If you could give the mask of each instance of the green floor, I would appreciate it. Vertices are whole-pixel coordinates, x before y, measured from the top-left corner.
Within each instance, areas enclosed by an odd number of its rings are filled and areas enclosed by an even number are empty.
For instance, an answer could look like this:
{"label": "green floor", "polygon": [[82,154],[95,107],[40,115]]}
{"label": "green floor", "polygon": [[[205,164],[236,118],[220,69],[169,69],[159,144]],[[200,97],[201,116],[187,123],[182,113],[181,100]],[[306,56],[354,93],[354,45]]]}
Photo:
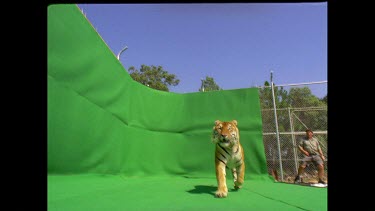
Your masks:
{"label": "green floor", "polygon": [[214,193],[216,189],[216,181],[215,177],[199,178],[185,176],[139,177],[125,177],[118,175],[90,175],[71,175],[57,176],[50,175],[48,178],[48,211],[61,210],[77,211],[88,210],[92,211],[99,210],[109,210],[113,211],[134,210],[158,210],[162,211],[171,210],[260,210],[286,210],[290,211],[295,210],[313,210],[322,211],[327,210],[327,188],[322,188],[306,187],[289,184],[258,180],[246,180],[243,188],[238,191],[233,190],[230,180],[228,178],[229,189],[228,198],[215,198]]}

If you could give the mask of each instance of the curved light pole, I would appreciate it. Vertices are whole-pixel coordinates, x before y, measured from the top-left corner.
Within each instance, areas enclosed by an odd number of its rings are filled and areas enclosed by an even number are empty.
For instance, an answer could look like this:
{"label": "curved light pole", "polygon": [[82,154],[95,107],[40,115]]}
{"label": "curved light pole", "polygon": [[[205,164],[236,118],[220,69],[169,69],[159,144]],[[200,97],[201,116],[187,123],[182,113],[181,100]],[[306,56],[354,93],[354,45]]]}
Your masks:
{"label": "curved light pole", "polygon": [[120,55],[127,49],[129,48],[126,46],[118,53],[117,57],[118,61],[120,59]]}

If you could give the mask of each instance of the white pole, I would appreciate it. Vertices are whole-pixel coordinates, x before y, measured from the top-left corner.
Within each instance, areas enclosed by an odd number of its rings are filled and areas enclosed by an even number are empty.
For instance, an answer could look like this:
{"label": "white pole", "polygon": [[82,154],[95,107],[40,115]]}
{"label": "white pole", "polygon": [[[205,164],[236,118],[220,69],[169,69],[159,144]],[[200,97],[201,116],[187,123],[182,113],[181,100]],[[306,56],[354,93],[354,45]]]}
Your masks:
{"label": "white pole", "polygon": [[204,92],[205,92],[204,81],[203,77],[202,79],[201,77],[201,91]]}
{"label": "white pole", "polygon": [[273,101],[274,113],[275,118],[276,134],[278,146],[279,159],[280,167],[281,181],[284,181],[283,176],[283,172],[281,156],[282,156],[280,146],[280,140],[279,136],[278,123],[276,109],[275,97],[274,90],[273,75],[273,71],[271,71],[271,88]]}
{"label": "white pole", "polygon": [[126,46],[118,53],[117,58],[119,61],[121,53],[125,51],[125,50],[129,48]]}
{"label": "white pole", "polygon": [[298,172],[298,157],[297,144],[294,131],[294,123],[292,115],[290,111],[290,107],[288,107],[288,111],[290,122],[291,133],[292,139],[293,149],[295,164],[295,168],[297,174]]}

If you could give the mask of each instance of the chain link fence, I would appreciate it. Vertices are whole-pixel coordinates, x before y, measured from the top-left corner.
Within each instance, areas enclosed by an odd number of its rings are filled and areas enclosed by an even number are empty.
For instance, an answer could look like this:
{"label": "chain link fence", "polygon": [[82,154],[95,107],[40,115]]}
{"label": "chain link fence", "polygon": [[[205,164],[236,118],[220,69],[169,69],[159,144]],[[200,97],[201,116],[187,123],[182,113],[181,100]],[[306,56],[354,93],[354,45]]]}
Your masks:
{"label": "chain link fence", "polygon": [[[262,112],[263,130],[263,138],[269,174],[274,176],[276,180],[286,182],[292,183],[297,173],[300,162],[303,157],[297,146],[299,142],[305,135],[305,131],[308,127],[313,130],[314,136],[319,142],[325,157],[324,165],[325,171],[324,180],[328,182],[327,178],[328,174],[328,160],[327,145],[328,141],[327,132],[327,87],[328,81],[322,82],[315,82],[299,84],[280,85],[268,86],[259,87],[260,100]],[[312,163],[305,168],[305,172],[302,176],[304,182],[317,182],[318,178],[317,167]]]}

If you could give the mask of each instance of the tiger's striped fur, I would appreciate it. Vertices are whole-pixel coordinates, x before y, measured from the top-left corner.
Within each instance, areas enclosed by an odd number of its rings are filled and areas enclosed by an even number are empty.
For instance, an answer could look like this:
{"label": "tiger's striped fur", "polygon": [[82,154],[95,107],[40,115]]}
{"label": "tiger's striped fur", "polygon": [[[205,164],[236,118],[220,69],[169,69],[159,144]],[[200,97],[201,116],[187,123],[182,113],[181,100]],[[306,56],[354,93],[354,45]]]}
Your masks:
{"label": "tiger's striped fur", "polygon": [[213,132],[212,141],[216,144],[215,155],[215,163],[216,175],[218,186],[215,196],[220,198],[227,197],[228,189],[226,183],[226,168],[231,169],[234,181],[234,185],[235,189],[241,188],[244,181],[245,166],[244,159],[244,151],[240,142],[240,138],[236,119],[228,122],[223,122],[217,119],[213,128]]}

